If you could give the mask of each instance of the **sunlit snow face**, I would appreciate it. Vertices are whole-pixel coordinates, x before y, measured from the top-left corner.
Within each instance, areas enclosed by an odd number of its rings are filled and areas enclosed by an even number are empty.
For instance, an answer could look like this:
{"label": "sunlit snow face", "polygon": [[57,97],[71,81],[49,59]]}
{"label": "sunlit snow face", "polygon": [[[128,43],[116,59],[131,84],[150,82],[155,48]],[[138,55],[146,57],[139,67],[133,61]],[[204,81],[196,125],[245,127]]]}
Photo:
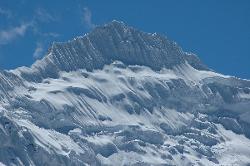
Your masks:
{"label": "sunlit snow face", "polygon": [[228,165],[244,165],[249,162],[249,134],[250,81],[222,75],[207,68],[194,54],[185,52],[174,42],[170,41],[163,36],[142,32],[127,26],[123,22],[114,21],[98,28],[89,34],[64,43],[54,43],[45,58],[36,62],[30,67],[22,67],[9,71],[0,71],[0,163],[18,165],[134,165],[138,164],[159,165],[167,164],[174,165],[213,165],[217,164]]}

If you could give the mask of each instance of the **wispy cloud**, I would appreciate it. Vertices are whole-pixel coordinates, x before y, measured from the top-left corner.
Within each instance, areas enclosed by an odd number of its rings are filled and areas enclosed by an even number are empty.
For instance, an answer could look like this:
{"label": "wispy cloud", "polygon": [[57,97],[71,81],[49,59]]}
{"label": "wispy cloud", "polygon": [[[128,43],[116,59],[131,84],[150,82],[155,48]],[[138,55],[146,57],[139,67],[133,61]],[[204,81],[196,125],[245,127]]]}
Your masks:
{"label": "wispy cloud", "polygon": [[48,33],[43,33],[43,36],[56,38],[60,36],[60,34],[59,33],[51,32],[46,32]]}
{"label": "wispy cloud", "polygon": [[95,27],[95,25],[92,21],[92,13],[90,9],[86,7],[84,7],[83,10],[83,22],[87,27],[91,29]]}
{"label": "wispy cloud", "polygon": [[44,52],[44,48],[42,44],[43,43],[38,42],[36,45],[36,47],[33,53],[33,58],[37,59],[41,58]]}
{"label": "wispy cloud", "polygon": [[38,8],[37,10],[36,8],[35,15],[35,19],[41,22],[46,22],[46,23],[55,21],[57,20],[55,16],[50,13],[46,10],[42,8]]}
{"label": "wispy cloud", "polygon": [[12,16],[12,12],[11,11],[6,9],[0,8],[0,17],[1,15],[6,17],[8,18],[11,18]]}
{"label": "wispy cloud", "polygon": [[42,37],[47,37],[56,38],[60,36],[61,35],[55,32],[45,32],[41,31],[40,27],[42,27],[39,25],[43,24],[47,24],[53,22],[58,21],[58,17],[52,14],[45,9],[43,8],[39,8],[35,10],[33,21],[34,22],[34,26],[32,28],[34,34],[39,36]]}
{"label": "wispy cloud", "polygon": [[32,30],[33,34],[37,36],[38,37],[43,37],[56,38],[62,35],[58,34],[60,33],[52,32],[43,32],[40,28],[37,22],[36,21],[32,27]]}
{"label": "wispy cloud", "polygon": [[1,30],[0,33],[0,45],[8,44],[10,42],[14,40],[19,37],[24,36],[27,30],[32,24],[30,23],[23,23],[25,24],[21,24],[21,25],[16,27],[12,27],[6,30]]}

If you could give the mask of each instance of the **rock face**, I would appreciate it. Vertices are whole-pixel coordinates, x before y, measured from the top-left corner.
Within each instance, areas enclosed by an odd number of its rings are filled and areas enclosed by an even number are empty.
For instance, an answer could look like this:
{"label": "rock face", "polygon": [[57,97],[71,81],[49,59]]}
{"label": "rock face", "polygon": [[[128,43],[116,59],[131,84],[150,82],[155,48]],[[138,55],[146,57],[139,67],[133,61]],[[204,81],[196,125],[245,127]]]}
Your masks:
{"label": "rock face", "polygon": [[98,27],[88,34],[65,43],[54,43],[44,58],[34,63],[30,68],[22,67],[12,71],[0,71],[0,164],[11,165],[217,165],[246,165],[250,163],[250,81],[220,74],[212,71],[203,64],[196,55],[184,52],[177,44],[160,35],[142,32],[117,21],[114,21],[103,26]]}
{"label": "rock face", "polygon": [[[111,23],[95,28],[91,33],[81,37],[75,38],[74,40],[64,43],[53,43],[53,44],[46,57],[40,61],[36,62],[32,67],[32,71],[26,72],[22,71],[22,76],[28,80],[39,81],[43,78],[51,77],[57,79],[59,71],[67,71],[65,72],[74,71],[80,69],[92,70],[95,69],[100,69],[116,60],[122,62],[127,65],[140,65],[147,66],[155,70],[159,70],[163,68],[168,68],[170,69],[177,65],[183,64],[187,61],[195,68],[204,70],[205,68],[207,71],[207,67],[201,63],[195,55],[186,53],[174,42],[168,40],[164,37],[157,34],[151,34],[140,31],[128,26],[121,22],[113,21]],[[30,72],[34,75],[30,76]]]}

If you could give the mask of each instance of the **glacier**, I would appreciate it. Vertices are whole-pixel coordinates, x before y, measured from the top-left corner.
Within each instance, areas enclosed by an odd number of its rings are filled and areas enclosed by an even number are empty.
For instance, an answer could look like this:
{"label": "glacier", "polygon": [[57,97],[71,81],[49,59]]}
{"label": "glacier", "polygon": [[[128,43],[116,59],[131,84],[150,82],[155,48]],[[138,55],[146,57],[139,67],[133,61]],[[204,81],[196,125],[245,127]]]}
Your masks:
{"label": "glacier", "polygon": [[12,70],[0,70],[0,165],[135,165],[156,165],[160,166],[177,165],[250,165],[250,81],[217,73],[205,65],[195,54],[185,52],[174,42],[159,34],[142,32],[119,21],[113,21],[104,25],[96,27],[92,32],[69,41],[60,43],[53,43],[47,54],[42,59],[37,61],[30,67],[22,67]]}

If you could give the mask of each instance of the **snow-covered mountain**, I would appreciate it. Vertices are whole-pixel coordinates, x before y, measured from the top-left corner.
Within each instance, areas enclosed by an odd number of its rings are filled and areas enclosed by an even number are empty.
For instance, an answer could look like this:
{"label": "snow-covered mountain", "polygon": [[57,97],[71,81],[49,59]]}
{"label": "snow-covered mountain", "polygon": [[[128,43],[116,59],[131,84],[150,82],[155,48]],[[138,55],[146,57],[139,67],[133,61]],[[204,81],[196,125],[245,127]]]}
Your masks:
{"label": "snow-covered mountain", "polygon": [[250,81],[220,74],[213,71],[204,65],[195,54],[185,52],[174,42],[161,35],[142,32],[117,21],[98,27],[86,35],[64,43],[54,43],[44,58],[34,63],[30,68],[22,67],[9,71],[0,71],[0,165],[126,165],[245,165],[250,164]]}

